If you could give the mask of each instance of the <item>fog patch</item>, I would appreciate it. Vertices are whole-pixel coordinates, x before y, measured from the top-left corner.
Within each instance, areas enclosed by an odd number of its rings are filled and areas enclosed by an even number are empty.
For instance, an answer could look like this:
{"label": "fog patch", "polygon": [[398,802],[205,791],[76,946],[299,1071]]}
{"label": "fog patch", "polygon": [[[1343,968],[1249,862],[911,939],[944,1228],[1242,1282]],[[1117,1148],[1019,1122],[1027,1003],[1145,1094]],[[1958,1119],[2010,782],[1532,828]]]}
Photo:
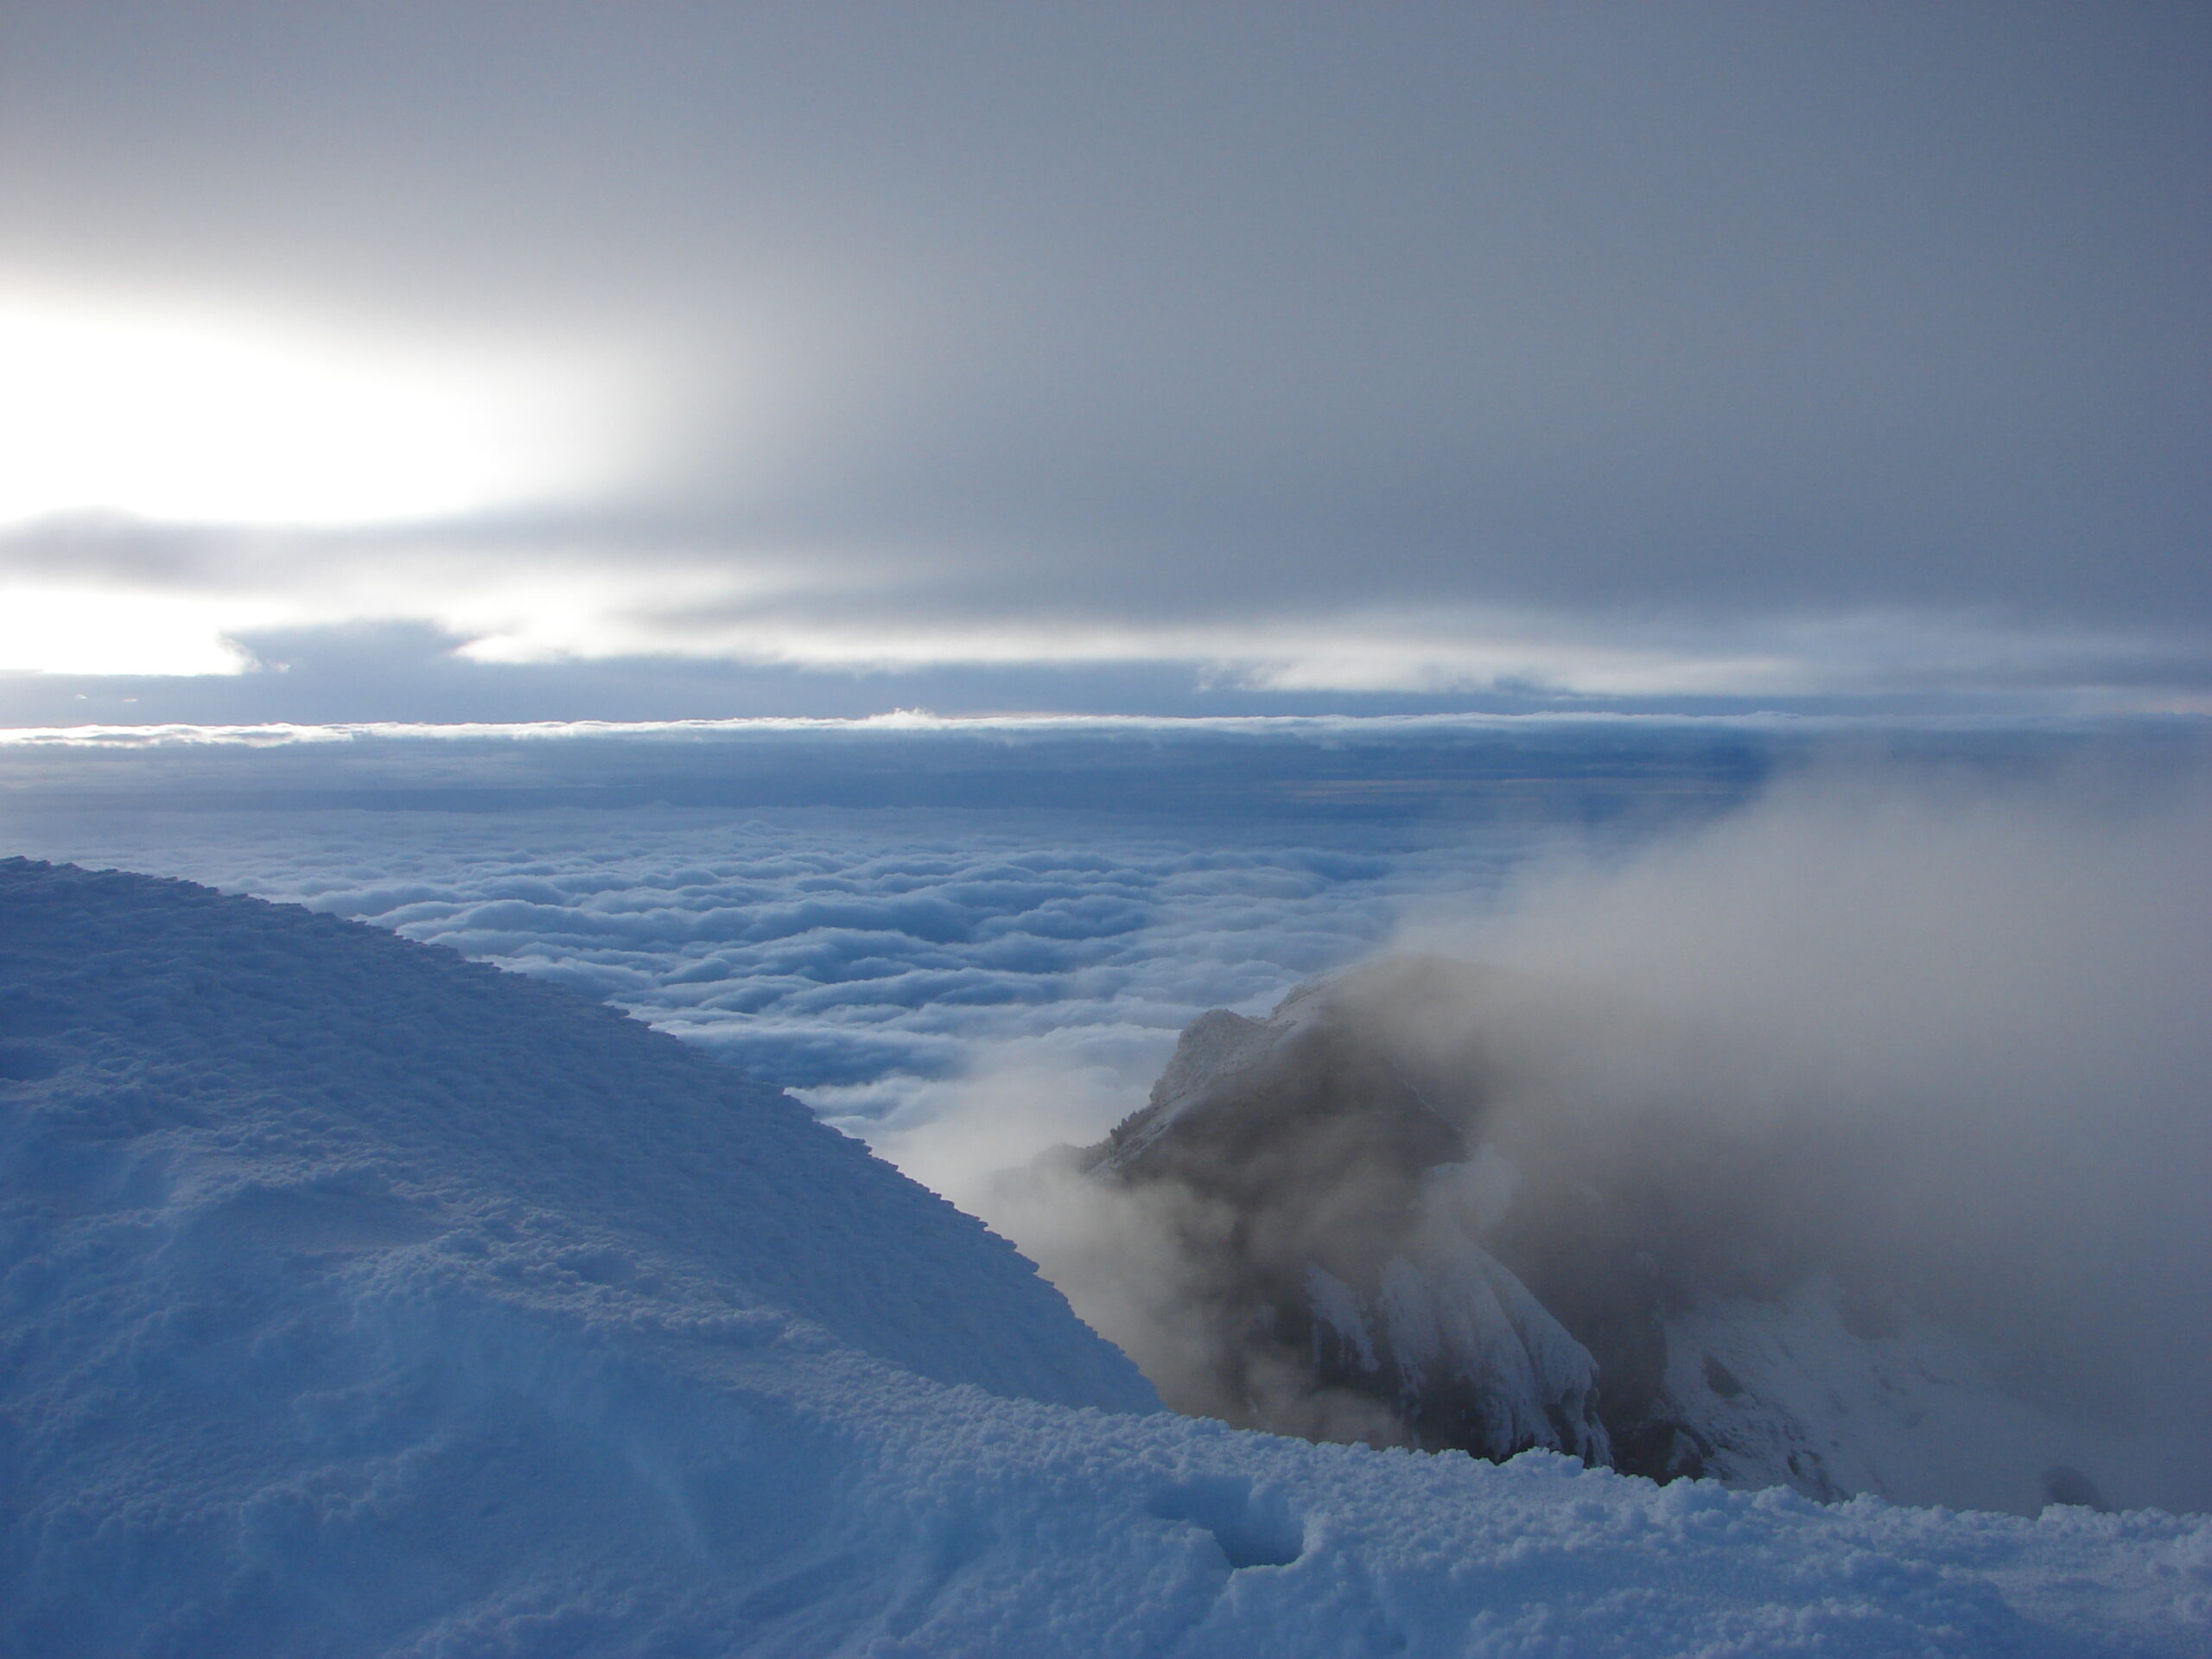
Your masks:
{"label": "fog patch", "polygon": [[[1641,850],[1559,859],[1529,873],[1501,903],[1421,906],[1389,953],[1427,952],[1497,969],[1408,999],[1388,973],[1360,976],[1376,990],[1363,1019],[1410,1065],[1457,1068],[1468,1094],[1448,1115],[1479,1154],[1440,1183],[1459,1192],[1471,1238],[1494,1226],[1501,1204],[1540,1261],[1580,1223],[1561,1193],[1573,1181],[1534,1179],[1516,1196],[1489,1158],[1636,1198],[1683,1239],[1681,1261],[1708,1260],[1726,1294],[1776,1297],[1817,1273],[1857,1340],[1882,1340],[1901,1316],[1967,1338],[2008,1396],[2142,1453],[2118,1481],[2106,1467],[2022,1477],[2053,1499],[2201,1507],[2212,1501],[2212,1439],[2200,1402],[2212,1384],[2212,801],[2201,772],[2143,791],[2072,777],[1993,784],[1867,769],[1786,782],[1713,826]],[[1404,1438],[1403,1426],[1255,1342],[1238,1382],[1242,1397],[1218,1398],[1220,1323],[1206,1292],[1222,1250],[1248,1249],[1253,1212],[1177,1181],[1118,1187],[1085,1174],[1071,1150],[1034,1150],[1062,1122],[1061,1140],[1090,1140],[1105,1096],[1092,1096],[1075,1120],[1027,1081],[1002,1075],[969,1111],[914,1129],[893,1154],[983,1215],[1183,1408],[1326,1439]],[[1372,1226],[1371,1199],[1348,1148],[1344,1183],[1300,1197],[1312,1229]],[[1457,1202],[1428,1182],[1421,1202]]]}
{"label": "fog patch", "polygon": [[[1510,964],[1529,986],[1494,1022],[1519,1089],[1497,1112],[1497,1135],[1526,1134],[1541,1117],[1567,1115],[1592,1157],[1636,1154],[1654,1138],[1710,1133],[1767,1153],[1765,1210],[1800,1209],[1797,1227],[1993,1337],[2016,1379],[2058,1398],[2143,1423],[2202,1388],[2212,1288],[2212,1224],[2202,1194],[2211,1166],[2212,803],[2200,779],[2116,808],[2066,787],[1909,784],[1864,775],[1798,781],[1714,829],[1608,868],[1557,868],[1529,879],[1513,907],[1481,925],[1407,929],[1404,942]],[[2201,1466],[2206,1442],[2190,1412],[2172,1421]]]}

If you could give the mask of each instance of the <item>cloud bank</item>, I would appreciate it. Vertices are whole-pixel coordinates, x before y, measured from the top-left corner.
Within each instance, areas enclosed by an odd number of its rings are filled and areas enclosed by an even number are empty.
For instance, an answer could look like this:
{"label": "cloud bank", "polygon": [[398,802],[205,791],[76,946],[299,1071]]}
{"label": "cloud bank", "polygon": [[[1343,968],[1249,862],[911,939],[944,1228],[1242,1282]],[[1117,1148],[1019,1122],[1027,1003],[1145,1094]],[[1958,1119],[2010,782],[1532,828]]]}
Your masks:
{"label": "cloud bank", "polygon": [[[1827,1140],[1857,1160],[1847,1243],[2001,1337],[2024,1372],[2078,1381],[2109,1362],[2107,1401],[2136,1390],[2167,1407],[2207,1382],[2212,1224],[2200,1198],[2212,1160],[2212,1036],[2203,1019],[2203,986],[2212,982],[2212,781],[2202,769],[2118,804],[2101,779],[2079,775],[2031,790],[1840,780],[1788,786],[1745,817],[1604,875],[1556,878],[1460,944],[1583,992],[1598,1014],[1530,1018],[1520,1039],[1555,1096],[1622,1115],[1685,1113],[1735,1133]],[[2187,1452],[2207,1481],[2207,1440],[2196,1433]]]}

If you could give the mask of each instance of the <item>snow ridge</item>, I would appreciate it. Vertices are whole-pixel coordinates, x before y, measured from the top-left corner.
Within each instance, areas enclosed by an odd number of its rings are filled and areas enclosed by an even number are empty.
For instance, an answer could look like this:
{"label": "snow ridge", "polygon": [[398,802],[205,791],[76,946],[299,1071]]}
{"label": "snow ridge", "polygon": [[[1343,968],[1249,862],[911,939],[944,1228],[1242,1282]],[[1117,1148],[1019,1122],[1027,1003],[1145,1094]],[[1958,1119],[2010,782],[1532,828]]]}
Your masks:
{"label": "snow ridge", "polygon": [[209,1244],[341,1254],[440,1241],[520,1285],[586,1286],[609,1306],[676,1298],[706,1313],[799,1319],[924,1376],[1062,1403],[1144,1410],[1156,1402],[1125,1359],[1084,1328],[1013,1248],[775,1091],[599,1004],[353,924],[149,878],[16,864],[4,868],[8,925],[0,1023],[50,1068],[10,1116],[11,1177],[88,1219],[130,1192],[130,1214],[155,1210]]}

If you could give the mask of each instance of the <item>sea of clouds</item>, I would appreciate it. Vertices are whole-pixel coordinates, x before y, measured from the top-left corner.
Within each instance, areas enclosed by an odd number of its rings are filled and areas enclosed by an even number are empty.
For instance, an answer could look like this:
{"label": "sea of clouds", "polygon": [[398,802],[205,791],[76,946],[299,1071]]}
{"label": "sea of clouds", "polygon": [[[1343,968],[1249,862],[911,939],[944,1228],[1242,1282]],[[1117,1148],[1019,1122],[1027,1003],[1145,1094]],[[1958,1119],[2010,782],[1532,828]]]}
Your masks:
{"label": "sea of clouds", "polygon": [[152,870],[365,921],[606,998],[766,1079],[795,1088],[835,1119],[909,1121],[985,1076],[1050,1071],[1067,1090],[1077,1126],[1136,1104],[1182,1026],[1208,1006],[1265,1007],[1298,980],[1358,959],[1387,937],[1423,892],[1494,887],[1531,844],[1527,831],[1426,845],[1421,836],[1334,834],[1272,835],[1249,825],[1103,824],[1064,813],[1001,814],[968,810],[635,807],[598,810],[558,807],[492,814],[322,810],[260,815],[224,812],[49,824],[22,850],[90,864]]}
{"label": "sea of clouds", "polygon": [[1725,810],[1760,776],[1766,734],[1757,723],[1535,725],[1424,721],[930,722],[741,722],[612,728],[124,728],[11,734],[0,747],[0,836],[11,853],[166,874],[365,921],[603,997],[802,1097],[898,1157],[906,1135],[957,1105],[992,1122],[993,1146],[1095,1135],[1140,1103],[1180,1028],[1208,1007],[1263,1010],[1296,982],[1355,962],[1440,902],[1480,905],[1529,860],[1563,845],[1631,844],[1665,823]]}

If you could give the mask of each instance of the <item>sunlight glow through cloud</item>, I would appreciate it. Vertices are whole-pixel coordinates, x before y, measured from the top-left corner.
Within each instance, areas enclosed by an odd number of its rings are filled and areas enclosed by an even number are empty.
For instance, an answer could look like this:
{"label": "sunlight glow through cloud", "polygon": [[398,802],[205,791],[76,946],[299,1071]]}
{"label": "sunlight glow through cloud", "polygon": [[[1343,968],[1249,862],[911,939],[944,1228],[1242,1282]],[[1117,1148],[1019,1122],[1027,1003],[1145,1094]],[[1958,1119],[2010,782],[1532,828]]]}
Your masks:
{"label": "sunlight glow through cloud", "polygon": [[279,614],[264,602],[81,586],[0,583],[0,671],[51,673],[190,676],[239,673],[252,666],[249,654],[228,638],[229,632]]}
{"label": "sunlight glow through cloud", "polygon": [[583,365],[505,352],[444,350],[232,313],[165,305],[124,305],[18,291],[0,296],[0,524],[69,512],[103,512],[168,521],[251,524],[345,525],[445,516],[551,494],[568,496],[607,480],[613,448],[597,415],[610,401]]}

